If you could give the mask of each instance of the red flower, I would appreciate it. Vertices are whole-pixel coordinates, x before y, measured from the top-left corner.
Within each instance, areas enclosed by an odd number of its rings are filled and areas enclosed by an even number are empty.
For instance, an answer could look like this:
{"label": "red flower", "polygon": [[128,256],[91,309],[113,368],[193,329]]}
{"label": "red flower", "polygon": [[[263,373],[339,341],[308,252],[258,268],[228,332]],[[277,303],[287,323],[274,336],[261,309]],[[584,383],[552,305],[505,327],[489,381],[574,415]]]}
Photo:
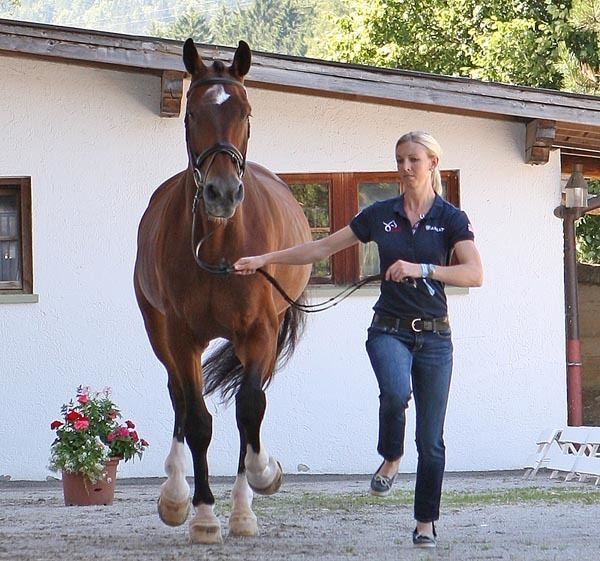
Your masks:
{"label": "red flower", "polygon": [[107,435],[107,439],[108,443],[110,443],[115,439],[115,435],[114,432],[112,432]]}
{"label": "red flower", "polygon": [[87,394],[82,394],[78,395],[77,399],[80,404],[86,404],[89,400],[89,398]]}
{"label": "red flower", "polygon": [[83,416],[79,413],[76,411],[71,410],[67,413],[66,417],[65,417],[67,421],[72,422],[74,422],[80,420]]}
{"label": "red flower", "polygon": [[51,429],[54,430],[63,425],[64,424],[60,421],[56,420],[52,422],[50,426]]}
{"label": "red flower", "polygon": [[141,439],[141,441],[140,441],[142,446],[147,447],[145,446],[149,446],[149,444],[145,439]]}
{"label": "red flower", "polygon": [[136,431],[131,431],[130,434],[131,439],[132,437],[133,442],[137,442],[139,439],[139,437]]}
{"label": "red flower", "polygon": [[121,438],[126,438],[129,436],[129,432],[127,428],[123,426],[121,427],[119,427],[116,431],[117,434],[116,435]]}
{"label": "red flower", "polygon": [[127,420],[125,424],[126,424],[129,429],[133,429],[135,428],[135,424],[130,420]]}
{"label": "red flower", "polygon": [[77,430],[81,430],[85,429],[89,427],[89,421],[85,416],[80,419],[74,422],[74,428]]}

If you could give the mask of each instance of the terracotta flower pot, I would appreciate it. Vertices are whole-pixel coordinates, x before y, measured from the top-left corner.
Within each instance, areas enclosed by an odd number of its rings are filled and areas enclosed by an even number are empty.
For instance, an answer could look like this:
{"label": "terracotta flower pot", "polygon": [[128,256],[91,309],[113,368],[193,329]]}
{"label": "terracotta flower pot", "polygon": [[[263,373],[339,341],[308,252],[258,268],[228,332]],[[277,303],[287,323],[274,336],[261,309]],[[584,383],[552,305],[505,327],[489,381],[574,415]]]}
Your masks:
{"label": "terracotta flower pot", "polygon": [[92,484],[84,475],[77,473],[70,473],[62,472],[63,491],[65,504],[67,506],[111,505],[113,503],[117,466],[119,462],[119,458],[112,458],[106,464],[103,478]]}

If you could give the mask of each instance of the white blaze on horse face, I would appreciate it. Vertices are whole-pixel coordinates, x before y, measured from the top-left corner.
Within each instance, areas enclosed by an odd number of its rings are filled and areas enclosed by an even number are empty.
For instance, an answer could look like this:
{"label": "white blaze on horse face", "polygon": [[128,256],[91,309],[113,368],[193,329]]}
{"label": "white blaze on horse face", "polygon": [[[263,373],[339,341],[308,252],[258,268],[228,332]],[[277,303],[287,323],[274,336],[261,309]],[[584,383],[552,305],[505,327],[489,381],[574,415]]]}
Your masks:
{"label": "white blaze on horse face", "polygon": [[220,105],[226,101],[230,96],[228,93],[226,93],[223,86],[219,84],[211,86],[207,89],[203,97],[204,101],[218,105]]}

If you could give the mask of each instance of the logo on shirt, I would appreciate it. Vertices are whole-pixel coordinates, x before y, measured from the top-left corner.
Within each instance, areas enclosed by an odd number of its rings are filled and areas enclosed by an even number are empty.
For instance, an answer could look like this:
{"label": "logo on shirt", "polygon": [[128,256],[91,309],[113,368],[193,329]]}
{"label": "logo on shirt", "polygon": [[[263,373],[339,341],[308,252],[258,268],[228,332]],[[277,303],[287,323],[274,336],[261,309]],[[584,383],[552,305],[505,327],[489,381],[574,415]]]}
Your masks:
{"label": "logo on shirt", "polygon": [[400,232],[400,228],[394,219],[393,221],[387,222],[383,221],[384,228],[385,232]]}
{"label": "logo on shirt", "polygon": [[428,224],[426,224],[425,227],[426,230],[431,231],[440,232],[444,232],[445,228]]}

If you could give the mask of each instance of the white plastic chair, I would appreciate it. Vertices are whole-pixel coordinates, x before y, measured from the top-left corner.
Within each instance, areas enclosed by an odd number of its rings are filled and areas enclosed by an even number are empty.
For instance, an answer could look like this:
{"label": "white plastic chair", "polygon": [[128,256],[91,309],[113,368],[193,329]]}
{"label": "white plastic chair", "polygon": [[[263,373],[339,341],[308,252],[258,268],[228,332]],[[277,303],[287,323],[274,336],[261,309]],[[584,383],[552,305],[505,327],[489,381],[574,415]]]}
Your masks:
{"label": "white plastic chair", "polygon": [[561,453],[550,455],[546,467],[552,471],[550,478],[554,478],[561,472],[565,472],[565,481],[568,481],[576,476],[578,461],[585,456],[588,449],[588,436],[590,427],[582,426],[577,427],[567,427],[563,428],[560,435],[557,439]]}
{"label": "white plastic chair", "polygon": [[536,441],[537,448],[535,452],[528,457],[524,465],[525,471],[523,477],[526,479],[534,477],[539,469],[546,466],[545,465],[549,460],[549,456],[554,454],[561,453],[557,440],[558,436],[562,433],[560,429],[544,429],[539,435]]}

